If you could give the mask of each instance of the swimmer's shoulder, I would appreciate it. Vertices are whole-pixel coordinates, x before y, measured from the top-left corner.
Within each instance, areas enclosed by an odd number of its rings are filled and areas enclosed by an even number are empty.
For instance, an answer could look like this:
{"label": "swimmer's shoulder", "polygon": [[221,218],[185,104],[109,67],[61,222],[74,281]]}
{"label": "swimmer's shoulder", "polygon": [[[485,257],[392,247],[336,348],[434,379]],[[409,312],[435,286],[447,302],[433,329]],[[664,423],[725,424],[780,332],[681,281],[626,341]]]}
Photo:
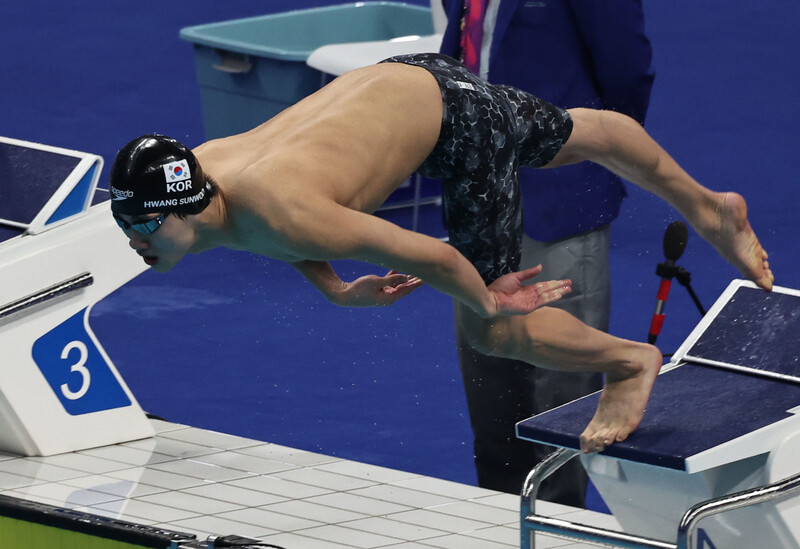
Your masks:
{"label": "swimmer's shoulder", "polygon": [[205,173],[217,182],[220,187],[226,189],[242,185],[244,180],[250,180],[253,185],[264,180],[264,176],[269,173],[264,167],[269,161],[268,157],[275,156],[266,152],[271,148],[262,145],[251,136],[242,134],[209,141],[193,149],[198,162]]}

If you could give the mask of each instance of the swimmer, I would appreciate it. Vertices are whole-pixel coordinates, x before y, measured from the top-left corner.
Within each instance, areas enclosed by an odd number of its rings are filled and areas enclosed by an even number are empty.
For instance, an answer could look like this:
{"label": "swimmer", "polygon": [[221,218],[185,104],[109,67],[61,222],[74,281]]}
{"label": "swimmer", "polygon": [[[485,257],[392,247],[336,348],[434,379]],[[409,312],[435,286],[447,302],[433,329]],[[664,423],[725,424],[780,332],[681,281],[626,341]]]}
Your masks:
{"label": "swimmer", "polygon": [[[617,113],[580,108],[564,110],[514,88],[491,85],[467,72],[458,62],[437,53],[398,57],[346,74],[250,132],[203,143],[192,152],[173,139],[153,134],[135,139],[120,150],[110,172],[112,213],[135,250],[154,271],[167,272],[185,256],[222,246],[289,262],[333,303],[343,306],[387,306],[425,284],[454,298],[458,330],[480,352],[531,362],[555,369],[604,372],[607,379],[596,414],[581,437],[581,450],[593,453],[627,437],[639,425],[661,362],[661,353],[651,345],[623,340],[590,328],[567,313],[547,306],[571,290],[569,279],[522,285],[540,272],[541,266],[518,273],[522,227],[516,175],[519,165],[548,168],[589,160],[600,164],[668,201],[746,277],[768,291],[774,281],[765,254],[747,220],[744,199],[734,193],[714,193],[693,180],[635,121]],[[409,231],[371,214],[415,171],[444,180],[443,193],[450,243]],[[341,280],[327,261],[346,258],[360,260],[390,269],[387,275],[369,275],[348,283]]]}

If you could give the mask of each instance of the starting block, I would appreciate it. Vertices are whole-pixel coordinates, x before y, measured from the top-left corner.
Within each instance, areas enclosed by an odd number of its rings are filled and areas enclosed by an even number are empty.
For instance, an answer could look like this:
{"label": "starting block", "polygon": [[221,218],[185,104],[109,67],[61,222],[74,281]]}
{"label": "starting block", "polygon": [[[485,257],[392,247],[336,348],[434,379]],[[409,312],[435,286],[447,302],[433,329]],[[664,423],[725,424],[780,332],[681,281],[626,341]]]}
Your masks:
{"label": "starting block", "polygon": [[800,498],[789,497],[800,493],[800,303],[800,291],[777,287],[770,294],[745,281],[733,281],[658,376],[641,426],[624,442],[613,444],[600,454],[579,454],[584,467],[623,530],[619,533],[535,515],[533,508],[539,481],[579,453],[579,435],[593,416],[599,397],[597,393],[518,423],[517,437],[561,447],[532,471],[523,488],[521,519],[522,548],[531,547],[533,530],[631,548],[723,549],[763,547],[800,548]]}
{"label": "starting block", "polygon": [[107,200],[96,202],[95,194],[103,163],[100,156],[0,137],[0,271],[2,278],[0,295],[0,450],[23,455],[50,455],[153,436],[150,423],[88,325],[91,306],[145,270],[146,266],[128,248],[123,235],[114,223]]}

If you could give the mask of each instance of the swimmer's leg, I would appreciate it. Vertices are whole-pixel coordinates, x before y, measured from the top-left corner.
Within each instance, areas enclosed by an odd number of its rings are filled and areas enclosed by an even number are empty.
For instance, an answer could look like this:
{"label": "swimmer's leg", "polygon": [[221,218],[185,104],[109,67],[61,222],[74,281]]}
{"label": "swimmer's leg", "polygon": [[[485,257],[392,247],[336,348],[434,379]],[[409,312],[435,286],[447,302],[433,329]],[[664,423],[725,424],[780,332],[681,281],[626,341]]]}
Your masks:
{"label": "swimmer's leg", "polygon": [[[703,238],[713,245],[719,253],[745,276],[766,290],[771,290],[774,279],[767,260],[767,256],[750,225],[747,218],[747,207],[743,197],[736,193],[725,193],[715,192],[703,186],[695,180],[633,120],[617,113],[578,109],[572,111],[576,132],[579,126],[579,117],[583,126],[599,128],[597,131],[614,137],[610,141],[618,144],[599,156],[598,161],[619,175],[667,201],[679,211]],[[584,137],[592,132],[582,131]]]}
{"label": "swimmer's leg", "polygon": [[570,112],[575,125],[569,141],[552,163],[554,167],[568,162],[587,159],[597,162],[640,187],[660,197],[676,208],[705,240],[711,243],[723,257],[735,266],[746,277],[768,291],[772,288],[774,277],[769,267],[766,254],[747,220],[747,208],[744,199],[739,194],[713,192],[698,183],[662,148],[657,144],[637,122],[623,115],[609,111],[595,111],[588,109],[574,109]]}
{"label": "swimmer's leg", "polygon": [[566,163],[565,159],[554,158],[569,137],[569,144],[576,139],[585,144],[596,140],[596,135],[609,135],[614,137],[603,142],[626,143],[623,147],[611,147],[598,158],[591,158],[615,173],[665,200],[679,211],[706,241],[712,244],[722,256],[733,265],[747,278],[769,291],[772,287],[774,276],[769,267],[768,257],[747,220],[747,205],[738,193],[716,193],[702,186],[680,167],[663,148],[658,145],[635,120],[617,113],[587,109],[574,109],[570,111],[574,128],[571,133],[564,135],[565,128],[572,128],[572,124],[563,125],[563,111],[534,96],[509,86],[495,86],[512,107],[517,127],[520,165],[538,167],[548,164],[552,167]]}
{"label": "swimmer's leg", "polygon": [[[596,413],[581,436],[581,449],[586,452],[601,451],[610,444],[624,440],[640,423],[654,382],[662,363],[661,353],[653,346],[617,338],[588,326],[565,311],[545,307],[525,316],[503,317],[489,321],[482,319],[465,307],[456,304],[456,319],[465,339],[484,354],[513,358],[543,367],[563,371],[592,371],[605,373],[606,381]],[[560,149],[571,128],[569,117],[560,109],[528,93],[506,86],[496,86],[497,91],[502,94],[512,109],[519,164],[537,167],[547,163]]]}
{"label": "swimmer's leg", "polygon": [[[473,263],[487,283],[518,267],[521,249],[522,221],[516,172],[520,154],[528,155],[524,163],[545,162],[561,147],[558,141],[564,134],[563,112],[527,94],[525,109],[534,112],[530,116],[513,110],[473,107],[469,128],[461,128],[454,124],[452,147],[456,152],[452,157],[476,159],[475,165],[460,176],[449,178],[443,187],[444,202],[451,244]],[[525,316],[512,316],[485,320],[461,304],[456,303],[456,324],[467,343],[483,354],[515,359],[553,369],[568,371],[598,371],[606,374],[607,382],[595,416],[581,437],[581,448],[585,451],[600,451],[613,442],[623,440],[639,425],[661,362],[661,353],[653,346],[618,339],[586,325],[566,312],[545,307]],[[539,131],[532,127],[538,124],[553,125],[553,131]],[[475,128],[482,131],[483,141],[477,144],[473,139]],[[512,101],[500,101],[497,105],[508,105]]]}
{"label": "swimmer's leg", "polygon": [[661,353],[652,345],[620,339],[586,325],[565,311],[544,307],[524,316],[503,317],[490,320],[483,319],[466,307],[456,303],[456,325],[470,345],[485,354],[515,359],[560,371],[596,371],[605,373],[606,383],[595,415],[581,436],[581,450],[585,452],[601,451],[610,444],[624,440],[638,427],[643,415],[654,383],[662,363]]}
{"label": "swimmer's leg", "polygon": [[688,209],[684,215],[703,238],[714,246],[720,255],[732,264],[745,276],[763,288],[769,290],[773,287],[774,276],[769,266],[767,251],[763,249],[748,221],[746,202],[742,196],[734,192],[718,193],[709,191],[710,194],[700,206]]}

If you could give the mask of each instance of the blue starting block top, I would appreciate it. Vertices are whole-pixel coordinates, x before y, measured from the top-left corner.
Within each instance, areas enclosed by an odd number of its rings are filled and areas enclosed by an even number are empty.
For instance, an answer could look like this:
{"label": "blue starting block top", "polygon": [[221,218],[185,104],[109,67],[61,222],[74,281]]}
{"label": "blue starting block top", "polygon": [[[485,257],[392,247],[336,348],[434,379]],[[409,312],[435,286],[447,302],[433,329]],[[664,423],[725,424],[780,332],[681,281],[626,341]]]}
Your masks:
{"label": "blue starting block top", "polygon": [[[800,427],[800,417],[791,412],[800,410],[800,363],[800,342],[797,337],[800,319],[800,292],[777,287],[769,294],[742,281],[734,281],[674,356],[677,366],[666,370],[657,379],[641,425],[626,441],[609,446],[603,453],[610,456],[667,468],[694,472],[719,459],[714,453],[723,451],[741,458],[767,453],[782,431],[771,428],[789,423]],[[593,416],[599,400],[599,392],[521,422],[517,426],[518,437],[556,446],[578,449],[580,434]],[[693,359],[692,355],[703,356],[703,363]]]}
{"label": "blue starting block top", "polygon": [[682,357],[687,360],[719,367],[740,370],[800,383],[800,299],[795,295],[778,292],[768,293],[756,288],[739,287],[718,313],[715,321],[708,326]]}
{"label": "blue starting block top", "polygon": [[103,163],[102,158],[98,156],[34,143],[0,137],[0,197],[0,243],[26,232],[33,234],[49,229],[82,214],[92,203]]}
{"label": "blue starting block top", "polygon": [[22,233],[21,229],[16,229],[4,227],[0,224],[0,243],[18,236]]}

